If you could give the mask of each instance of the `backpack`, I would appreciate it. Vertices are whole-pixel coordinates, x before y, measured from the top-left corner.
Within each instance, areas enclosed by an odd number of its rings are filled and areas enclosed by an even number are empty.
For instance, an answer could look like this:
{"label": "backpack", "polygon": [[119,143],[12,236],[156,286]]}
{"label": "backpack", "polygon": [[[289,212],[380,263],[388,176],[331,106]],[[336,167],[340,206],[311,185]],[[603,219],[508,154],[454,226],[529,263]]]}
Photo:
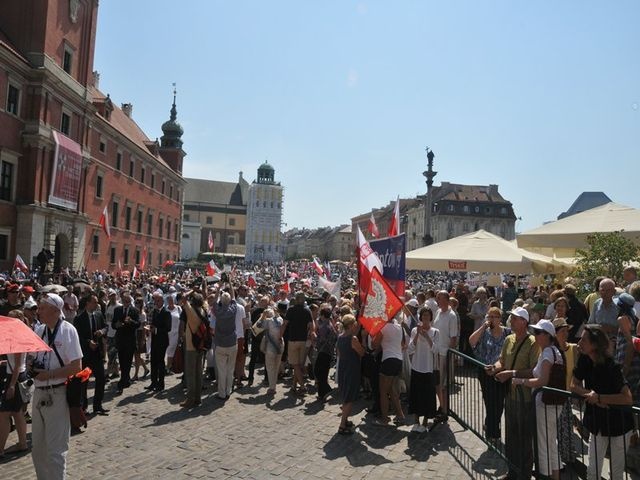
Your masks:
{"label": "backpack", "polygon": [[192,341],[194,348],[198,351],[208,351],[212,346],[213,340],[210,329],[210,324],[209,319],[205,316],[203,317],[196,309],[196,312],[201,321],[198,327],[195,332],[189,327],[192,337]]}

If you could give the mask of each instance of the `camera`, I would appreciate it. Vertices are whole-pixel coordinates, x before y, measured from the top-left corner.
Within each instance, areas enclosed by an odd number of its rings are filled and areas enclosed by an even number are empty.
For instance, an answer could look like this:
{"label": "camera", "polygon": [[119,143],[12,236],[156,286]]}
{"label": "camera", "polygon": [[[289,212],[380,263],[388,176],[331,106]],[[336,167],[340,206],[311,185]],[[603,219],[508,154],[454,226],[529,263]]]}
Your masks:
{"label": "camera", "polygon": [[47,393],[45,397],[39,402],[39,406],[42,407],[49,407],[53,405],[53,399],[51,394],[49,393]]}
{"label": "camera", "polygon": [[34,360],[27,371],[27,375],[31,378],[35,378],[38,374],[35,370],[44,370],[45,366],[43,361],[40,361]]}

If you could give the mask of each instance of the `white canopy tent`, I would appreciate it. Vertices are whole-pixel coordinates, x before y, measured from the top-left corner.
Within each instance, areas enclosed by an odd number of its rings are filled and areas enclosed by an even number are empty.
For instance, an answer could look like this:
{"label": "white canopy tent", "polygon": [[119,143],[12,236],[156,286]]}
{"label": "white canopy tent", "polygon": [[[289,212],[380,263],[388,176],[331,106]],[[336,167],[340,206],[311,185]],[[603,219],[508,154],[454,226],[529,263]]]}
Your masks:
{"label": "white canopy tent", "polygon": [[492,273],[527,274],[536,273],[567,273],[572,269],[571,265],[540,254],[535,253],[519,248],[511,242],[484,230],[478,231],[411,251],[406,254],[406,268],[418,270],[451,271],[470,271]]}
{"label": "white canopy tent", "polygon": [[622,231],[622,235],[640,244],[640,210],[611,202],[607,204],[543,225],[535,229],[517,235],[517,246],[538,253],[560,257],[574,257],[576,249],[588,247],[587,236],[595,232],[608,233],[616,231]]}

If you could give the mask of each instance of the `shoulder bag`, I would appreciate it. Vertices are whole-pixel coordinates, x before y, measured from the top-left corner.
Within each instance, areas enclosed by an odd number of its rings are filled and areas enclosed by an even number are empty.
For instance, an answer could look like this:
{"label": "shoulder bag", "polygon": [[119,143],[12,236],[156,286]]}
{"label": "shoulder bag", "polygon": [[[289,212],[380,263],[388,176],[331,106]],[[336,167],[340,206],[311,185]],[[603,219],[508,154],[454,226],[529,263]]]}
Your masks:
{"label": "shoulder bag", "polygon": [[[556,358],[555,349],[551,347],[554,359],[550,372],[547,386],[559,390],[566,390],[566,367],[564,363],[556,363]],[[561,405],[565,403],[568,397],[563,394],[551,391],[543,390],[542,395],[542,402],[546,405]]]}

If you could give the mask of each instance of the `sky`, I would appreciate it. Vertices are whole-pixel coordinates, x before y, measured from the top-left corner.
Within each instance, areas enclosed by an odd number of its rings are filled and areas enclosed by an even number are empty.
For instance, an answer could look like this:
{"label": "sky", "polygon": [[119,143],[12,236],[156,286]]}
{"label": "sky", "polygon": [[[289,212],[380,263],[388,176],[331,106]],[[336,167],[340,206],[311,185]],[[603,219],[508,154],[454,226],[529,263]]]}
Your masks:
{"label": "sky", "polygon": [[240,171],[249,182],[255,179],[258,166],[268,159],[285,190],[283,228],[337,226],[401,197],[425,193],[426,145],[435,152],[435,186],[443,181],[479,185],[498,184],[500,193],[515,206],[517,232],[533,229],[565,212],[582,191],[603,191],[615,202],[640,208],[638,185],[640,150],[640,2],[487,0],[445,1],[254,0],[170,2],[166,0],[111,0],[100,2],[94,68],[100,72],[100,89],[118,103],[133,103],[133,117],[151,139],[162,136],[161,124],[168,119],[172,98],[172,82],[177,84],[178,120],[184,128],[184,176],[236,182]]}

